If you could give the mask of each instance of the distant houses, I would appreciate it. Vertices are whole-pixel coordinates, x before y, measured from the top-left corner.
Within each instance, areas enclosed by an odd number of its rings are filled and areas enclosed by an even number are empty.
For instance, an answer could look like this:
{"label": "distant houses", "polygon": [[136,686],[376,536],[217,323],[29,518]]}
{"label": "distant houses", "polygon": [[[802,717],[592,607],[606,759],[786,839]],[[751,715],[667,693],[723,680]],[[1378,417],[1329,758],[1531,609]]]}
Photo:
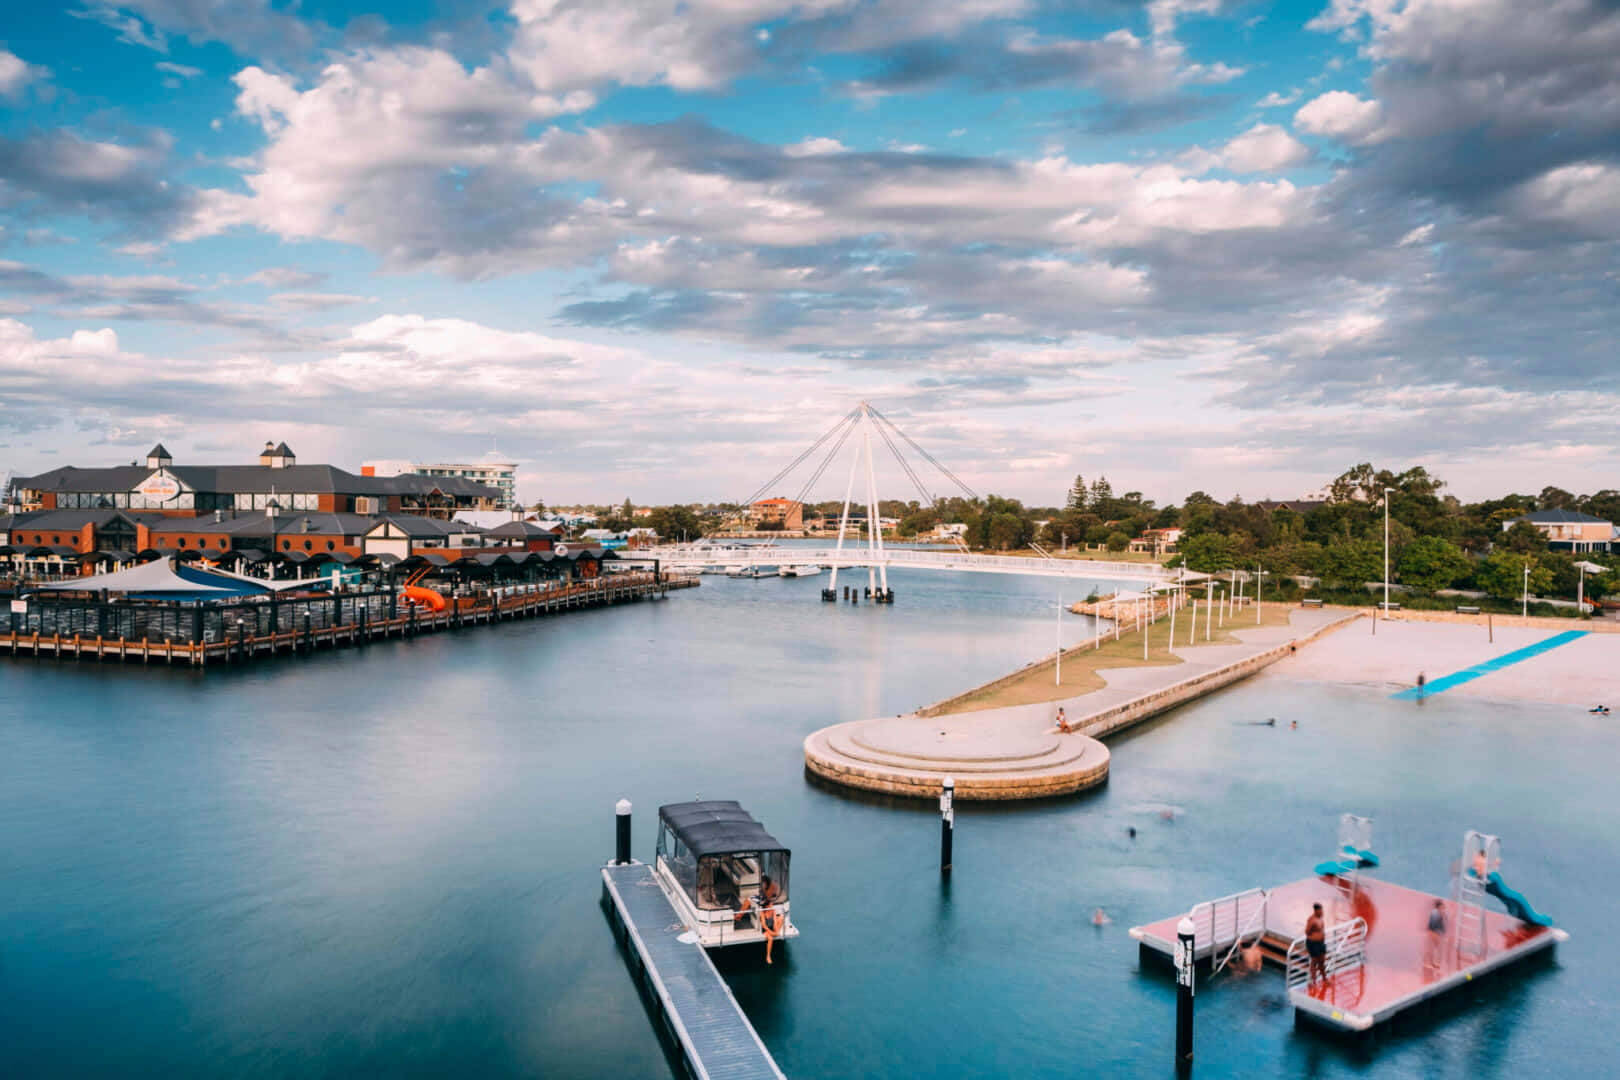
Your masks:
{"label": "distant houses", "polygon": [[1517,522],[1525,522],[1533,526],[1546,537],[1549,549],[1576,552],[1607,552],[1613,550],[1616,530],[1612,522],[1590,515],[1562,509],[1551,509],[1531,512],[1503,523],[1503,532],[1509,531]]}

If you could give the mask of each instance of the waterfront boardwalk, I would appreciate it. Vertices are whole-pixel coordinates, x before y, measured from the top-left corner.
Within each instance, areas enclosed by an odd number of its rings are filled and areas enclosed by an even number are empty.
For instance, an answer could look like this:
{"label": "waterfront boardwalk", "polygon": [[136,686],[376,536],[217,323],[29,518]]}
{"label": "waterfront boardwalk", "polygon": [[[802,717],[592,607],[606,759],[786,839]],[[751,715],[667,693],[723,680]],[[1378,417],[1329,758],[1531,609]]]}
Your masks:
{"label": "waterfront boardwalk", "polygon": [[688,933],[646,864],[635,863],[603,867],[604,904],[616,934],[623,937],[632,969],[651,1006],[656,1020],[666,1028],[691,1076],[719,1080],[782,1080],[783,1076],[707,954]]}
{"label": "waterfront boardwalk", "polygon": [[[1106,781],[1110,755],[1100,739],[1240,679],[1292,653],[1297,647],[1360,617],[1356,612],[1295,608],[1286,623],[1246,628],[1228,624],[1234,642],[1175,646],[1178,664],[1100,670],[1106,686],[1080,695],[1043,702],[940,715],[928,708],[910,716],[852,721],[814,731],[804,742],[806,765],[813,774],[842,785],[910,797],[936,798],[945,775],[954,778],[956,798],[971,800],[1029,799],[1072,793]],[[1055,731],[1052,718],[1062,706],[1076,733],[1064,735]]]}
{"label": "waterfront boardwalk", "polygon": [[[1477,954],[1460,953],[1449,939],[1439,951],[1437,967],[1426,967],[1427,919],[1436,899],[1442,902],[1447,927],[1458,927],[1457,906],[1453,901],[1360,875],[1353,900],[1348,902],[1334,877],[1311,877],[1269,889],[1251,891],[1228,918],[1204,905],[1204,918],[1191,911],[1195,923],[1194,958],[1218,960],[1238,935],[1250,940],[1260,930],[1261,957],[1286,967],[1286,958],[1301,938],[1313,904],[1322,903],[1331,925],[1342,919],[1362,919],[1366,928],[1364,941],[1353,960],[1335,967],[1330,954],[1330,977],[1314,986],[1291,977],[1287,998],[1298,1014],[1319,1025],[1344,1032],[1363,1032],[1450,990],[1568,939],[1566,931],[1523,922],[1498,911],[1484,910],[1484,948]],[[1173,956],[1177,923],[1187,915],[1179,914],[1129,930],[1145,953]],[[1238,911],[1246,927],[1250,910],[1257,912],[1254,929],[1240,929]]]}
{"label": "waterfront boardwalk", "polygon": [[442,612],[419,612],[413,609],[399,616],[365,619],[263,634],[226,635],[220,640],[196,642],[124,638],[82,634],[0,633],[0,656],[174,664],[202,667],[365,644],[375,640],[404,637],[665,596],[669,590],[697,586],[696,577],[643,574],[612,575],[559,588],[510,587],[459,600]]}

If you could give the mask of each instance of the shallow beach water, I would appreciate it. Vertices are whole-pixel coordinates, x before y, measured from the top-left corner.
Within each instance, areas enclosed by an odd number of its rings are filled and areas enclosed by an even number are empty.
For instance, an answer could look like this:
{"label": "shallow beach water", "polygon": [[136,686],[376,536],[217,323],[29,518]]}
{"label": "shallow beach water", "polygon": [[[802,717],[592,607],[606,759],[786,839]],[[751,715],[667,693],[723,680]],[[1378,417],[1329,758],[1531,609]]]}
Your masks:
{"label": "shallow beach water", "polygon": [[[650,858],[656,805],[695,797],[738,798],[794,849],[793,912],[803,934],[772,969],[745,955],[724,960],[732,988],[788,1076],[1170,1075],[1174,1003],[1170,978],[1140,964],[1126,928],[1238,889],[1301,878],[1331,848],[1340,811],[1373,815],[1383,878],[1440,893],[1467,827],[1503,837],[1505,878],[1574,936],[1554,962],[1486,982],[1448,1010],[1360,1048],[1294,1029],[1277,973],[1200,987],[1196,1072],[1203,1075],[1470,1076],[1606,1073],[1620,987],[1607,921],[1619,879],[1613,724],[1575,709],[1451,698],[1396,703],[1377,691],[1261,676],[1114,740],[1111,783],[1090,796],[1026,806],[959,806],[954,876],[940,883],[937,810],[830,790],[805,778],[799,743],[822,724],[908,710],[999,674],[1052,649],[1057,586],[1018,577],[898,572],[894,608],[819,603],[822,579],[737,581],[714,577],[667,600],[214,672],[4,661],[0,669],[0,1029],[13,1075],[665,1076],[670,1070],[599,907],[599,864],[612,853],[612,802],[634,801],[636,855]],[[1088,620],[1066,616],[1068,642],[1090,634]],[[1099,905],[1113,924],[1089,925]]]}

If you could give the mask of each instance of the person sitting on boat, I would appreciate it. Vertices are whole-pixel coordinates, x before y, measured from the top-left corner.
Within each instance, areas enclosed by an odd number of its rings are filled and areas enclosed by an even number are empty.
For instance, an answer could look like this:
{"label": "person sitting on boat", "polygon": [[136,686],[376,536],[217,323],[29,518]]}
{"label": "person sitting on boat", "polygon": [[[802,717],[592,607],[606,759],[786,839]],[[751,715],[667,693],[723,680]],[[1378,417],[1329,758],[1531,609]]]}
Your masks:
{"label": "person sitting on boat", "polygon": [[779,902],[781,895],[780,887],[775,883],[769,875],[761,875],[761,882],[760,899],[763,906],[770,906]]}
{"label": "person sitting on boat", "polygon": [[760,927],[764,937],[766,952],[766,964],[772,964],[772,947],[775,940],[781,935],[784,919],[783,915],[775,908],[766,906],[761,909],[760,918]]}

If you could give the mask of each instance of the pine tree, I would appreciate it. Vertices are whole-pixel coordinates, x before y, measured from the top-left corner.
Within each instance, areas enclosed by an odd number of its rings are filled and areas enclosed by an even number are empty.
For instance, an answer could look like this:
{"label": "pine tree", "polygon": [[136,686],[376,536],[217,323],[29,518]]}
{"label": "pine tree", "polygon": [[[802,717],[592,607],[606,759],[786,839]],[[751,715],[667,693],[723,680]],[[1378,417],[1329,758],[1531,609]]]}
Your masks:
{"label": "pine tree", "polygon": [[1091,486],[1090,502],[1094,508],[1100,503],[1111,501],[1113,497],[1110,483],[1105,477],[1101,477]]}
{"label": "pine tree", "polygon": [[1082,475],[1077,474],[1067,498],[1067,508],[1076,511],[1084,510],[1088,504],[1088,491]]}

